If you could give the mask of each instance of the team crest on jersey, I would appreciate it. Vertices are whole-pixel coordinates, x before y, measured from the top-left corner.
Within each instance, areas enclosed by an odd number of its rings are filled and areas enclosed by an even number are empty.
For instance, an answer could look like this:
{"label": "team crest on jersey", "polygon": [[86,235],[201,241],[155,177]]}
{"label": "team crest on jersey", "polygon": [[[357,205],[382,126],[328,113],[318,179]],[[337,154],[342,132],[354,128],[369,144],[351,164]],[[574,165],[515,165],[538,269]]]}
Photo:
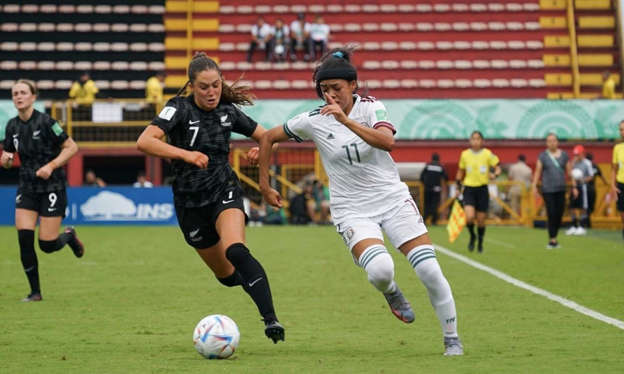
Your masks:
{"label": "team crest on jersey", "polygon": [[41,130],[35,130],[37,131],[33,131],[32,139],[35,140],[36,140],[40,139],[40,134]]}
{"label": "team crest on jersey", "polygon": [[21,204],[22,198],[22,194],[18,194],[16,197],[15,202],[19,204],[20,202]]}
{"label": "team crest on jersey", "polygon": [[227,127],[231,126],[231,122],[227,121],[228,117],[228,114],[224,114],[226,115],[220,116],[220,118],[221,126],[226,127]]}

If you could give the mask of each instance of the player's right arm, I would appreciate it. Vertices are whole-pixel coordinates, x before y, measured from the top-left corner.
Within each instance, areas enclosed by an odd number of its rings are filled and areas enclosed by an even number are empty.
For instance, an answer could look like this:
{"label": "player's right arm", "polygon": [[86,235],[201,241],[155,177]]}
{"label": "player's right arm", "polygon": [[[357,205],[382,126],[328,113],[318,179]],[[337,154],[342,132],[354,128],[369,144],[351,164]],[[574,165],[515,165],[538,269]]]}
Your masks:
{"label": "player's right arm", "polygon": [[140,151],[153,156],[164,158],[180,160],[203,169],[207,168],[208,162],[208,156],[201,152],[188,150],[166,143],[162,139],[165,135],[165,131],[169,132],[173,130],[179,123],[184,121],[183,106],[180,102],[183,98],[175,97],[168,101],[166,105],[160,113],[152,122],[152,124],[146,127],[137,140],[137,147]]}
{"label": "player's right arm", "polygon": [[288,140],[289,136],[285,131],[283,126],[277,126],[263,133],[259,142],[259,180],[260,190],[267,203],[274,207],[281,208],[282,206],[281,197],[278,191],[270,187],[269,178],[269,166],[274,144],[279,142]]}

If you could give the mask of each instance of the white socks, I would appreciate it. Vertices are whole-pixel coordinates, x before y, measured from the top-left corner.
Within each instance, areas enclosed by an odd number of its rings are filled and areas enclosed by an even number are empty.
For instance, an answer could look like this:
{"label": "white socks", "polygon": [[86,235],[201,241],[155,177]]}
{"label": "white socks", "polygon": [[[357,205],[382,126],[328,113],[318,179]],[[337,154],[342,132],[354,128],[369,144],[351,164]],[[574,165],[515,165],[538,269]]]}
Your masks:
{"label": "white socks", "polygon": [[447,280],[444,276],[438,263],[432,245],[422,245],[413,249],[408,253],[407,258],[416,273],[426,287],[431,303],[434,308],[440,322],[443,333],[445,337],[457,337],[457,321],[455,305],[451,290]]}
{"label": "white socks", "polygon": [[383,293],[389,293],[394,292],[396,288],[394,280],[394,264],[392,258],[384,246],[380,244],[376,244],[366,248],[359,258],[359,264],[367,273],[369,282],[376,288]]}

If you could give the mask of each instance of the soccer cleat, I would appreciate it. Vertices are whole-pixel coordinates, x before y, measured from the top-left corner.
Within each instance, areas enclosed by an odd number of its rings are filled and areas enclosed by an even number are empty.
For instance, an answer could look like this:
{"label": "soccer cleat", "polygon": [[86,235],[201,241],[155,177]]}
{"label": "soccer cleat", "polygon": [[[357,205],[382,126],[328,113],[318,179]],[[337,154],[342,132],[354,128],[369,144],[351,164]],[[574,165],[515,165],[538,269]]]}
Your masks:
{"label": "soccer cleat", "polygon": [[476,238],[472,237],[471,238],[468,245],[468,249],[471,253],[474,249],[475,245],[475,239]]}
{"label": "soccer cleat", "polygon": [[565,233],[567,235],[576,235],[577,229],[575,226],[572,226],[566,230]]}
{"label": "soccer cleat", "polygon": [[77,258],[83,257],[84,253],[84,246],[77,236],[74,227],[70,226],[63,231],[66,233],[71,234],[72,238],[70,239],[68,243],[74,254]]}
{"label": "soccer cleat", "polygon": [[397,318],[406,323],[410,323],[414,321],[415,316],[410,304],[406,299],[400,289],[396,285],[396,290],[393,292],[388,294],[384,293],[384,297],[385,297],[389,305],[392,312]]}
{"label": "soccer cleat", "polygon": [[574,235],[581,236],[583,236],[587,234],[587,230],[582,227],[578,227],[575,232]]}
{"label": "soccer cleat", "polygon": [[554,241],[556,242],[549,242],[547,246],[546,245],[546,249],[556,249],[561,248],[558,242]]}
{"label": "soccer cleat", "polygon": [[265,335],[269,338],[273,340],[276,345],[279,340],[284,341],[285,339],[285,332],[284,327],[276,320],[270,321],[272,322],[265,321]]}
{"label": "soccer cleat", "polygon": [[23,299],[20,301],[24,302],[28,302],[41,301],[42,299],[42,297],[40,293],[31,293]]}
{"label": "soccer cleat", "polygon": [[483,251],[483,245],[482,243],[478,243],[477,249],[479,253],[482,253]]}
{"label": "soccer cleat", "polygon": [[444,337],[444,343],[445,349],[444,356],[456,356],[463,355],[463,347],[459,337]]}

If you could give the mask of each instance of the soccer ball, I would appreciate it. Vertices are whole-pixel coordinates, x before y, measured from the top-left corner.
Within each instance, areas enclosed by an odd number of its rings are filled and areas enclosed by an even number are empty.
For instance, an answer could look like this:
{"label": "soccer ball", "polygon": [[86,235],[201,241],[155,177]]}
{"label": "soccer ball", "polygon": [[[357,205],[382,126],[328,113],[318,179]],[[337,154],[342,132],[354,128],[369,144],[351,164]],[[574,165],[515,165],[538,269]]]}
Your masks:
{"label": "soccer ball", "polygon": [[573,168],[571,172],[571,175],[574,180],[582,180],[584,176],[584,174],[582,170],[578,168]]}
{"label": "soccer ball", "polygon": [[206,358],[211,359],[224,359],[229,357],[233,354],[239,343],[240,333],[236,323],[230,318],[224,315],[209,315],[201,320],[194,329],[193,336],[194,346],[199,353]]}

